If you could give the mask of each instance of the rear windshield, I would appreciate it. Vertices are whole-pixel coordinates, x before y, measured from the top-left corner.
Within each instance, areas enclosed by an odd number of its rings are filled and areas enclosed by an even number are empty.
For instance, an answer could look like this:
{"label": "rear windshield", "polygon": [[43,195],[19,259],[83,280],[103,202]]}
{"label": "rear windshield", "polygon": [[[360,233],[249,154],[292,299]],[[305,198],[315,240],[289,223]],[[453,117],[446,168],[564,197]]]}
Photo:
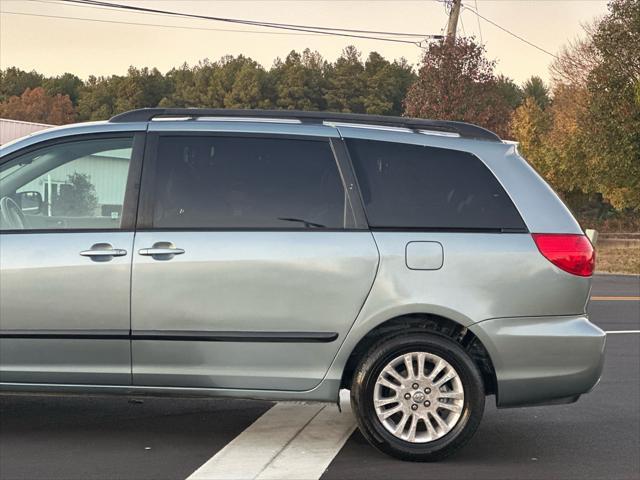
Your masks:
{"label": "rear windshield", "polygon": [[349,139],[347,143],[361,190],[369,223],[372,228],[401,228],[443,230],[453,230],[526,231],[526,227],[511,200],[497,180],[480,159],[470,153],[440,148],[389,142]]}

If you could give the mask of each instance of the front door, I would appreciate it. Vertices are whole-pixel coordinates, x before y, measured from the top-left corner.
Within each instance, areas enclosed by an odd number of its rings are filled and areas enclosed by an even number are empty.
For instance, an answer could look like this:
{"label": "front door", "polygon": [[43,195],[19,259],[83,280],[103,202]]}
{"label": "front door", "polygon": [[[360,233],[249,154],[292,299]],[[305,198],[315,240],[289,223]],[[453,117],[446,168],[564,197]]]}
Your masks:
{"label": "front door", "polygon": [[143,224],[136,234],[133,272],[132,309],[133,383],[139,385],[282,390],[308,390],[319,384],[364,302],[372,284],[379,257],[371,234],[358,221],[348,187],[348,173],[340,168],[328,139],[208,135],[160,134],[149,143],[143,185]]}
{"label": "front door", "polygon": [[138,182],[139,162],[131,159],[140,157],[145,137],[119,134],[81,137],[58,141],[11,156],[0,164],[0,381],[4,383],[130,384],[130,282],[133,227],[137,197],[134,185]]}

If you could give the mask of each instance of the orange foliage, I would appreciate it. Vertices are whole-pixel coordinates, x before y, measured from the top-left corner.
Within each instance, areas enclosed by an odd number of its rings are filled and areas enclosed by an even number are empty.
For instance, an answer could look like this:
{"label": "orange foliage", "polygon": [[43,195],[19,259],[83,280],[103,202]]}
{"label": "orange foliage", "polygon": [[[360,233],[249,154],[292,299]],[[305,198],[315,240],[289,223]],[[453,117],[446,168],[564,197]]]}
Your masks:
{"label": "orange foliage", "polygon": [[14,96],[10,97],[4,102],[0,103],[0,116],[6,118],[25,121],[58,125],[73,123],[76,118],[76,113],[72,103],[68,95],[61,95],[49,96],[41,86],[33,89],[28,88],[19,96]]}

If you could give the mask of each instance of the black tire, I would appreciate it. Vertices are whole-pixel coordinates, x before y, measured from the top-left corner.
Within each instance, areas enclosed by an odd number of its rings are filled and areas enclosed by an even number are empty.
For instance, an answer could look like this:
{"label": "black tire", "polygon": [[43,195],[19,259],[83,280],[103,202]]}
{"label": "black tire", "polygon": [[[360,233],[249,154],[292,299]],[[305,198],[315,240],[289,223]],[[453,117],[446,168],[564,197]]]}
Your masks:
{"label": "black tire", "polygon": [[[485,397],[484,387],[481,375],[476,365],[460,345],[448,338],[439,335],[420,332],[405,332],[374,344],[369,351],[361,360],[354,374],[351,389],[351,404],[357,420],[360,431],[371,444],[382,452],[403,460],[426,462],[438,461],[454,453],[467,443],[477,430],[484,411]],[[411,352],[426,352],[435,354],[448,362],[458,373],[464,389],[464,398],[461,416],[453,428],[441,438],[425,443],[414,443],[400,439],[386,429],[376,415],[373,402],[375,384],[381,370],[397,356]]]}

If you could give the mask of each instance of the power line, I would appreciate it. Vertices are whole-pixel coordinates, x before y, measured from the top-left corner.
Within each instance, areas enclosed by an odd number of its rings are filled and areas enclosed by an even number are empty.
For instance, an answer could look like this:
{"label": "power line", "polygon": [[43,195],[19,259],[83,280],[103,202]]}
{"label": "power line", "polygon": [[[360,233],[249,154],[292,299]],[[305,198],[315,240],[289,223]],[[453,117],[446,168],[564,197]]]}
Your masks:
{"label": "power line", "polygon": [[[481,45],[483,43],[482,32],[480,20],[479,16],[476,16],[478,26],[480,41]],[[475,8],[476,11],[478,11],[478,7],[477,0],[474,0]]]}
{"label": "power line", "polygon": [[[80,17],[39,14],[22,12],[0,11],[1,14],[27,16],[67,20],[87,21],[89,22],[153,27],[182,29],[193,30],[211,31],[237,33],[271,35],[318,36],[326,36],[327,32],[315,32],[311,30],[302,30],[299,32],[269,32],[253,30],[246,30],[185,26],[135,22],[131,22]],[[351,35],[338,35],[341,36],[347,36],[357,38],[405,43],[421,47],[421,41],[398,40],[379,37],[374,37]],[[301,33],[303,32],[311,32],[309,33]]]}
{"label": "power line", "polygon": [[412,44],[418,44],[418,42],[411,40],[377,37],[362,34],[411,37],[432,38],[437,36],[418,33],[394,32],[317,26],[309,25],[289,24],[241,19],[211,16],[163,10],[138,6],[118,4],[96,0],[60,0],[66,3],[81,5],[88,5],[120,10],[166,15],[180,17],[222,22],[248,25],[287,30],[308,32],[318,34],[340,36]]}
{"label": "power line", "polygon": [[[118,4],[113,4],[99,1],[100,5],[90,0],[87,1],[81,0],[77,2],[72,0],[25,0],[32,2],[55,4],[65,4],[70,7],[92,8],[98,10],[112,10]],[[345,28],[315,27],[309,27],[317,30],[338,31],[342,31],[358,33],[371,33],[383,35],[424,38],[432,36],[421,33],[382,32],[371,30],[357,30]],[[175,12],[161,13],[164,11],[133,11],[127,13],[134,13],[144,15],[170,16],[181,15],[180,12]],[[278,24],[273,24],[269,22],[254,22],[260,25],[285,25],[298,28],[298,25]],[[253,20],[247,20],[247,22],[253,23]],[[301,24],[299,27],[306,27]],[[121,5],[128,7],[130,5]],[[237,19],[228,19],[232,21]],[[379,0],[382,1],[389,1],[387,0]]]}
{"label": "power line", "polygon": [[[63,0],[27,0],[25,1],[33,2],[49,4],[58,5],[64,5],[68,7],[77,8],[93,9],[102,11],[106,11],[110,10],[106,7],[86,4],[88,5],[63,3]],[[130,12],[128,13],[140,14],[144,15],[144,12]],[[156,14],[148,13],[148,15],[163,16],[160,14]]]}
{"label": "power line", "polygon": [[[320,32],[313,33],[275,32],[270,32],[251,30],[228,29],[172,25],[135,22],[131,22],[80,17],[63,16],[6,11],[2,10],[0,14],[27,16],[67,20],[87,21],[89,22],[115,24],[168,28],[195,30],[212,31],[234,33],[273,35],[316,36],[326,36],[326,33]],[[357,38],[406,43],[421,47],[421,41],[404,41],[393,39],[348,35],[348,36]],[[310,30],[304,30],[301,32],[314,32]]]}
{"label": "power line", "polygon": [[[104,5],[90,4],[84,1],[76,2],[64,0],[28,0],[28,1],[48,4],[59,5],[63,4],[70,7],[76,7],[100,10],[102,11],[114,9]],[[265,32],[248,30],[221,29],[177,26],[174,28],[182,28],[206,30],[230,32],[256,33],[278,35],[296,35],[321,36],[323,33],[298,33],[276,32]],[[336,29],[340,30],[358,32],[367,32],[378,33],[388,35],[400,35],[408,37],[413,37],[424,38],[425,34],[417,34],[393,32],[379,32],[363,30]],[[121,23],[135,25],[141,25],[175,27],[171,25],[139,23],[133,22],[124,22],[110,21],[113,23]],[[126,12],[129,13],[162,16],[167,16],[168,13],[139,11]],[[75,18],[79,20],[99,21],[96,19],[90,19],[79,17],[66,17],[49,15],[50,18]],[[326,29],[325,27],[311,27],[309,28]],[[42,17],[48,15],[38,15]],[[106,19],[102,22],[108,22]],[[113,6],[114,4],[108,4]],[[173,14],[168,16],[174,16]]]}
{"label": "power line", "polygon": [[444,9],[445,15],[445,22],[443,27],[441,31],[443,35],[446,34],[448,24],[449,20],[449,15],[450,11],[448,2],[444,0],[435,0],[442,4]]}
{"label": "power line", "polygon": [[306,33],[282,32],[270,32],[250,30],[229,29],[186,26],[159,24],[136,22],[131,22],[112,20],[98,19],[82,17],[76,17],[52,15],[28,13],[24,12],[0,11],[0,14],[50,18],[68,20],[76,20],[103,23],[156,27],[211,31],[234,33],[249,33],[273,35],[316,36],[321,36],[320,34]]}
{"label": "power line", "polygon": [[498,28],[512,36],[529,45],[555,58],[559,58],[556,55],[541,47],[531,42],[507,29],[480,14],[475,10],[467,6],[463,6],[463,8],[470,11],[482,19]]}

